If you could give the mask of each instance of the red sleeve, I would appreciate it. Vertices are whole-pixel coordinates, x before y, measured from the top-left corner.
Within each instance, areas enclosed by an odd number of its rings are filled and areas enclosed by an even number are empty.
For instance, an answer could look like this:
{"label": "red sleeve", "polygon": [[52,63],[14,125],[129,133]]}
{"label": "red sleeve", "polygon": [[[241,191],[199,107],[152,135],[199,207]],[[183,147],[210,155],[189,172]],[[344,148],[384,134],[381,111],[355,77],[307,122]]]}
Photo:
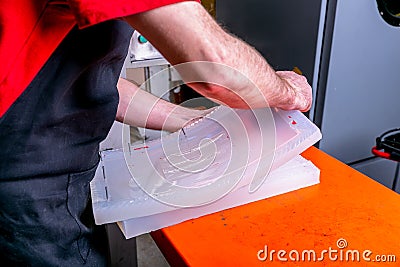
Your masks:
{"label": "red sleeve", "polygon": [[8,109],[21,94],[39,71],[52,53],[76,23],[74,18],[69,10],[65,8],[57,2],[50,3],[46,0],[22,0],[4,1],[0,0],[0,56],[1,60],[0,75],[0,119]]}
{"label": "red sleeve", "polygon": [[111,0],[69,0],[70,6],[76,18],[76,20],[80,28],[82,28],[111,19],[118,18],[143,12],[163,6],[184,1],[195,1],[200,2],[200,0]]}

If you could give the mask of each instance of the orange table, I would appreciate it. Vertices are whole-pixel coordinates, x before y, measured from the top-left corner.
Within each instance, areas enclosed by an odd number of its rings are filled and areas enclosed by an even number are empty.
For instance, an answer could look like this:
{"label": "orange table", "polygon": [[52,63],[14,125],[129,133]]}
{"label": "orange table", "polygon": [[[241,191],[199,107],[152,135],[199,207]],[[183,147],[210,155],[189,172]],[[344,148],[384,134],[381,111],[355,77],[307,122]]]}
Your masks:
{"label": "orange table", "polygon": [[301,155],[312,161],[321,171],[320,184],[206,216],[157,231],[152,233],[153,238],[172,266],[346,266],[400,266],[400,196],[369,178],[315,148],[311,147]]}

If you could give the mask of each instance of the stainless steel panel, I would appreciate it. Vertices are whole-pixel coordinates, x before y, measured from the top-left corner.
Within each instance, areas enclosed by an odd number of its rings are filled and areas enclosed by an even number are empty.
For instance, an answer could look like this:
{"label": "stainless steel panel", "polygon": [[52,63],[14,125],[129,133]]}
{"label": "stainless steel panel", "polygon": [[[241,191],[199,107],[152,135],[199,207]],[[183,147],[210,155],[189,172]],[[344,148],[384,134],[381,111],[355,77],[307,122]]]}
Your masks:
{"label": "stainless steel panel", "polygon": [[322,121],[323,138],[320,143],[321,149],[345,162],[350,162],[371,156],[370,149],[374,144],[375,138],[386,130],[400,126],[400,78],[398,65],[400,61],[400,28],[391,26],[382,19],[378,12],[376,1],[372,0],[338,0],[337,5],[326,92]]}
{"label": "stainless steel panel", "polygon": [[385,159],[378,158],[376,159],[357,164],[351,166],[352,167],[370,177],[376,181],[384,185],[389,188],[392,188],[393,181],[396,173],[396,167],[397,163],[393,161]]}

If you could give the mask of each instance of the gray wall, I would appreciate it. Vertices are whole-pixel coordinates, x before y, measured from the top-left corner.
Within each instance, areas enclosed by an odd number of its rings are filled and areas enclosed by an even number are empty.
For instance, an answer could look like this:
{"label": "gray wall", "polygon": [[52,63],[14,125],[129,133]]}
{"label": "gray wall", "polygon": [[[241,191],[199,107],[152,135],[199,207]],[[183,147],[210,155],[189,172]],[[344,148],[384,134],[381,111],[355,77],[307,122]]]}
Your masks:
{"label": "gray wall", "polygon": [[217,0],[216,6],[217,14],[217,20],[225,27],[236,35],[252,45],[265,57],[273,67],[279,70],[291,70],[296,66],[301,69],[311,83],[313,77],[314,65],[320,13],[321,1],[314,0]]}

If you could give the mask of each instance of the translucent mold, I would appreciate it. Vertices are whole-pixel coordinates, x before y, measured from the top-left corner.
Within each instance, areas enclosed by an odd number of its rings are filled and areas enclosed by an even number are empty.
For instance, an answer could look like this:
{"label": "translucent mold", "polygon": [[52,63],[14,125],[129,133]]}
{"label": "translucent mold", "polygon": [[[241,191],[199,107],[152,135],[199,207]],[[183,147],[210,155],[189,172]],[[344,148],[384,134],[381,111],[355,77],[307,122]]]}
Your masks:
{"label": "translucent mold", "polygon": [[[135,228],[130,232],[129,236],[163,227],[175,222],[171,214],[182,214],[176,217],[189,219],[213,212],[304,187],[318,182],[319,173],[311,163],[298,160],[298,155],[321,138],[320,130],[298,111],[266,110],[233,110],[220,106],[210,115],[185,127],[183,131],[171,134],[162,139],[128,147],[124,151],[120,150],[102,151],[101,162],[91,185],[94,215],[97,224],[121,221],[120,226],[129,234],[129,225],[138,223],[144,220],[155,227]],[[284,164],[288,173],[279,172],[278,168]],[[274,180],[270,179],[269,171],[276,174]],[[279,179],[279,175],[293,178]],[[292,177],[294,173],[297,177]]]}

